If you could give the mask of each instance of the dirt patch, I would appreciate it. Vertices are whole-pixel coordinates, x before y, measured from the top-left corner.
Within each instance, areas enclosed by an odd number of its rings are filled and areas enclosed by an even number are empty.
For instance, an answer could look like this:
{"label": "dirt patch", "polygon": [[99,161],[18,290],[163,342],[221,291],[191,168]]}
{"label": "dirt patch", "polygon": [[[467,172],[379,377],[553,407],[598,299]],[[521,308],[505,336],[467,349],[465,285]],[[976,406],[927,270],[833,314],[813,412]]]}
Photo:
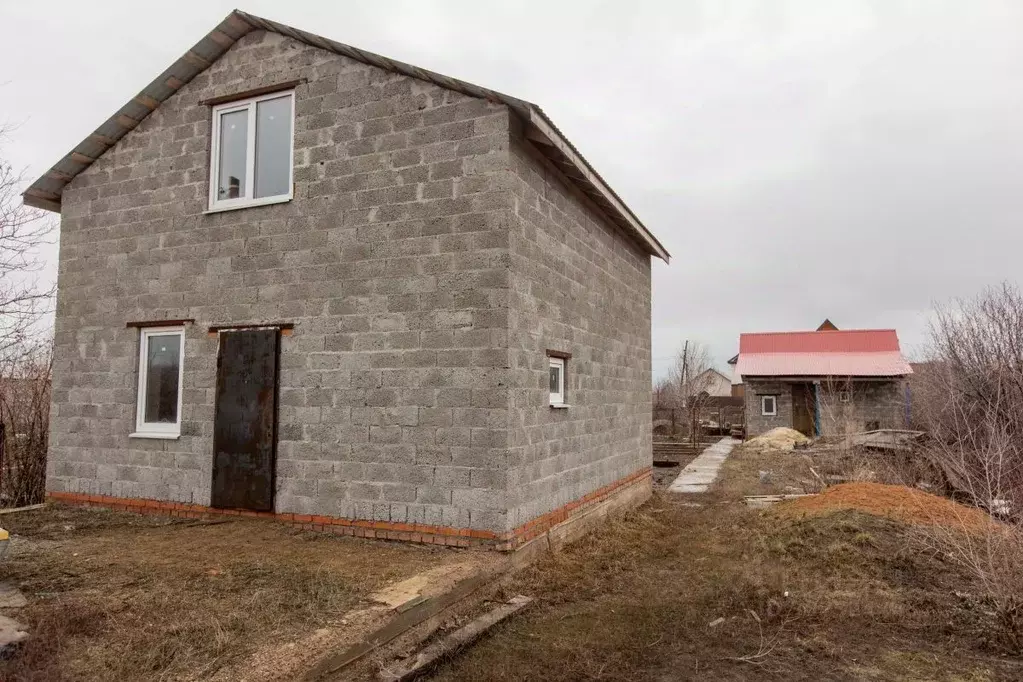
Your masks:
{"label": "dirt patch", "polygon": [[302,531],[266,520],[180,520],[57,505],[5,517],[4,524],[14,535],[11,551],[3,563],[4,577],[21,589],[30,603],[17,614],[32,635],[13,658],[0,662],[0,680],[122,680],[126,679],[203,680],[281,679],[302,672],[302,665],[334,644],[351,640],[379,625],[391,612],[387,606],[372,607],[369,594],[425,571],[491,559],[493,553],[373,541]]}
{"label": "dirt patch", "polygon": [[842,509],[860,511],[913,524],[937,525],[969,531],[982,531],[990,528],[995,521],[983,510],[959,504],[949,499],[904,486],[865,482],[835,485],[816,495],[782,502],[773,509],[774,514],[792,516],[825,514]]}
{"label": "dirt patch", "polygon": [[859,679],[863,669],[877,670],[878,679],[897,679],[903,668],[897,652],[926,652],[926,674],[911,679],[1015,679],[1016,665],[978,645],[991,620],[982,607],[963,605],[954,592],[970,588],[960,569],[914,545],[912,528],[890,519],[844,509],[828,515],[797,518],[779,517],[752,511],[737,503],[713,502],[702,508],[685,507],[669,495],[655,495],[650,503],[606,525],[600,533],[544,559],[515,578],[507,591],[537,597],[535,609],[495,628],[490,636],[435,673],[438,680],[486,679],[491,680],[705,679],[726,680]]}

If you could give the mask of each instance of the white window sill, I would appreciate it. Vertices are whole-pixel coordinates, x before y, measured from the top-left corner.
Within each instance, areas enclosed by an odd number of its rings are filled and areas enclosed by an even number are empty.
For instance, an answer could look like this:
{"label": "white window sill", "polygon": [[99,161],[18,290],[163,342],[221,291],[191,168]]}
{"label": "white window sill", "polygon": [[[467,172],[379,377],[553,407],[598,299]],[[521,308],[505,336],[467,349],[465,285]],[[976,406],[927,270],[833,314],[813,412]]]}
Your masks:
{"label": "white window sill", "polygon": [[551,403],[550,406],[553,409],[567,409],[571,406],[570,405],[566,403]]}
{"label": "white window sill", "polygon": [[263,198],[236,204],[215,206],[208,209],[203,212],[204,215],[222,212],[276,204],[290,202],[294,197],[290,196],[283,196]]}
{"label": "white window sill", "polygon": [[164,432],[163,433],[157,432],[136,432],[129,434],[128,438],[149,439],[155,439],[176,440],[180,438],[180,433]]}

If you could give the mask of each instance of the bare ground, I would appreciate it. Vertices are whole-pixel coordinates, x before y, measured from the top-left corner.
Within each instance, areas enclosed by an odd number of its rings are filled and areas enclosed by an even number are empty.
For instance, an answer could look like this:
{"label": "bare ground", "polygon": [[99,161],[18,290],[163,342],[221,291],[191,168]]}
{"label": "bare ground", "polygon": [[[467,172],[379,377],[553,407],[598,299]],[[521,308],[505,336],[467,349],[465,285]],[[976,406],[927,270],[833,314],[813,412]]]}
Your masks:
{"label": "bare ground", "polygon": [[[912,528],[888,519],[849,510],[795,519],[748,508],[739,501],[743,495],[783,492],[786,486],[813,487],[820,477],[864,469],[873,479],[908,475],[885,457],[859,453],[751,453],[739,448],[725,464],[721,478],[708,495],[683,497],[658,492],[652,501],[564,551],[546,558],[516,577],[507,590],[536,596],[539,602],[531,611],[496,628],[489,637],[436,671],[437,680],[657,680],[696,679],[735,680],[1006,680],[1023,678],[1023,662],[1003,649],[991,612],[970,596],[970,578],[944,557],[924,550]],[[760,471],[772,471],[768,483],[761,483]],[[684,505],[696,499],[704,504],[698,508]]]}
{"label": "bare ground", "polygon": [[[394,615],[389,606],[373,601],[370,593],[426,571],[437,584],[493,559],[486,553],[345,538],[298,530],[265,520],[179,520],[57,505],[3,517],[3,525],[15,535],[11,552],[0,564],[0,577],[20,587],[30,605],[10,614],[29,626],[32,637],[11,659],[0,661],[0,678],[8,682],[34,680],[282,680],[302,673],[327,651],[348,644]],[[411,587],[427,593],[440,586],[421,580]]]}

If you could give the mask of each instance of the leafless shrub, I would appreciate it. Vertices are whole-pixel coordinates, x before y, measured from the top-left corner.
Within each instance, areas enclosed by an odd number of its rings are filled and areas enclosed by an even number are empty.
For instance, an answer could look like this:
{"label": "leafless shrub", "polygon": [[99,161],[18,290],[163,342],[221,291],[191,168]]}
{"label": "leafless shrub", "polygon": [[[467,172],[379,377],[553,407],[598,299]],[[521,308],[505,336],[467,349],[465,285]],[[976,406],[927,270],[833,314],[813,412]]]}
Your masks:
{"label": "leafless shrub", "polygon": [[1023,507],[1023,309],[1023,296],[1017,287],[1007,284],[984,291],[973,299],[956,301],[951,305],[938,308],[930,329],[930,361],[917,366],[913,396],[914,417],[931,435],[924,453],[943,473],[950,487],[960,496],[989,511],[1006,523],[993,521],[984,528],[934,526],[927,534],[931,544],[968,569],[978,585],[981,600],[995,613],[1004,642],[1015,652],[1023,651],[1023,536],[1020,531]]}
{"label": "leafless shrub", "polygon": [[[39,274],[43,264],[42,248],[51,243],[55,225],[44,218],[43,212],[24,205],[20,195],[24,177],[0,155],[0,456],[0,504],[23,505],[42,501],[45,485],[45,463],[50,397],[50,343],[40,326],[46,313],[51,309],[55,286],[40,283]],[[0,125],[0,142],[10,130]]]}
{"label": "leafless shrub", "polygon": [[48,342],[9,358],[0,364],[0,442],[0,505],[21,506],[42,502],[45,491],[45,476],[51,385],[51,357]]}
{"label": "leafless shrub", "polygon": [[952,486],[976,504],[1001,513],[1018,514],[1023,508],[1023,295],[1016,287],[1006,284],[999,288],[987,290],[977,297],[938,309],[931,327],[930,361],[918,367],[913,396],[914,417],[930,434],[927,455],[943,469]]}

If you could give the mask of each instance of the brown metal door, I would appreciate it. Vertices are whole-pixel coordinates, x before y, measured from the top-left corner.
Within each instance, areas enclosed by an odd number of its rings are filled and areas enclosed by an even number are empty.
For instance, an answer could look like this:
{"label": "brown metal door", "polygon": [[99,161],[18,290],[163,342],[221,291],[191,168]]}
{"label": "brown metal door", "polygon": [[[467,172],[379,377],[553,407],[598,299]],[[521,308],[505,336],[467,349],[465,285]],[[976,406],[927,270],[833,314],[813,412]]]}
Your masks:
{"label": "brown metal door", "polygon": [[214,453],[211,503],[213,507],[272,511],[274,497],[279,329],[252,329],[220,332],[214,430]]}

